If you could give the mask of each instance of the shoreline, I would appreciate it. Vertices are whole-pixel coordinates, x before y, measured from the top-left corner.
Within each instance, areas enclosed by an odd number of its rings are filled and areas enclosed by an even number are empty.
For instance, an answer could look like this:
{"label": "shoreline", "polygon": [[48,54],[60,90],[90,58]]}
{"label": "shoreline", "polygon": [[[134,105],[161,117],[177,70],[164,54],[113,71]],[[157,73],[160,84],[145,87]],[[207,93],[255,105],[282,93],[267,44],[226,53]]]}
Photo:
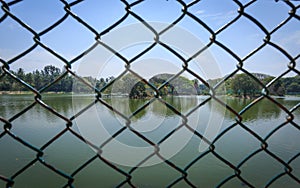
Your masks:
{"label": "shoreline", "polygon": [[[34,95],[34,93],[30,91],[0,91],[0,96],[3,95]],[[44,92],[41,94],[53,95],[70,94],[75,94],[72,92],[55,92],[52,91],[48,92]],[[252,99],[256,97],[246,97],[246,98],[242,96],[226,95],[221,95],[224,96],[236,98],[243,99]],[[278,98],[295,97],[300,97],[300,95],[286,95],[282,96],[270,95],[272,97]],[[127,95],[118,95],[114,94],[110,95],[104,94],[106,96],[123,97]],[[79,94],[92,94],[90,93],[77,93],[74,95]],[[174,95],[177,96],[192,96],[190,95]],[[193,95],[196,96],[209,96],[207,95]],[[144,99],[142,98],[131,98],[134,99]]]}

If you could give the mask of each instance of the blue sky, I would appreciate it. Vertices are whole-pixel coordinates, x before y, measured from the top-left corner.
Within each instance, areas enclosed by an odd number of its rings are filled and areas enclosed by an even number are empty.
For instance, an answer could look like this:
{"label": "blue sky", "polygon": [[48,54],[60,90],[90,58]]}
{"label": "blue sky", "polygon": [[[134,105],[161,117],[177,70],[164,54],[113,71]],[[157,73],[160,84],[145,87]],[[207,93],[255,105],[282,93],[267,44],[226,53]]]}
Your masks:
{"label": "blue sky", "polygon": [[[93,33],[69,16],[64,22],[54,29],[41,37],[41,41],[66,59],[71,60],[95,42]],[[57,0],[24,0],[10,7],[11,12],[37,32],[41,32],[65,14],[63,3]],[[242,17],[229,28],[217,35],[217,40],[227,46],[241,58],[245,57],[249,53],[263,43],[265,35],[258,27],[246,18]],[[101,32],[119,19],[126,13],[124,3],[116,0],[103,1],[95,0],[85,0],[72,7],[72,11],[98,31]],[[238,15],[238,5],[230,0],[202,0],[188,10],[207,24],[215,32]],[[0,58],[7,61],[28,48],[34,44],[33,35],[9,17],[0,23]],[[147,0],[131,8],[137,15],[150,22],[170,23],[181,15],[181,4],[173,0]],[[289,16],[290,8],[283,1],[276,2],[272,0],[259,0],[244,10],[258,20],[270,31]],[[278,75],[286,70],[288,59],[271,46],[267,46],[258,53],[244,62],[244,67],[251,72],[259,72],[274,75]],[[271,41],[286,49],[294,57],[300,53],[300,22],[294,18],[272,36]],[[61,68],[64,64],[41,47],[37,47],[35,50],[11,65],[11,69],[23,68],[26,72],[41,68],[50,63]],[[221,75],[228,74],[235,70],[237,62],[217,45],[212,45],[209,49],[213,60],[218,64]],[[205,45],[209,42],[210,33],[187,15],[177,26],[187,31]],[[110,58],[97,76],[105,77],[111,75],[116,75],[123,70],[124,63],[119,58]],[[159,59],[172,62],[180,71],[181,61],[168,53],[160,47],[157,47],[143,58]],[[120,51],[126,57],[132,57],[140,50],[146,47],[151,42],[145,42],[140,44],[130,45]],[[185,36],[172,36],[177,43],[182,45],[182,50],[193,46],[192,41],[185,42]],[[138,21],[130,15],[125,21],[116,28],[112,33]],[[92,59],[97,62],[97,56],[84,58],[73,64],[74,71],[87,61]],[[142,34],[134,31],[125,37],[132,38]],[[117,43],[125,36],[121,36],[107,42]],[[168,65],[162,65],[161,70],[168,70]],[[195,66],[190,66],[194,71],[201,71]],[[148,37],[152,41],[153,35],[150,31]],[[242,0],[240,2],[244,4],[250,1]],[[101,49],[98,53],[108,53]],[[103,36],[104,41],[110,34]],[[1,17],[4,10],[0,10]],[[209,59],[207,64],[202,66],[209,66]],[[137,61],[142,62],[142,58]],[[292,3],[299,4],[297,1]],[[188,3],[191,1],[183,1]],[[181,49],[177,49],[179,53]]]}

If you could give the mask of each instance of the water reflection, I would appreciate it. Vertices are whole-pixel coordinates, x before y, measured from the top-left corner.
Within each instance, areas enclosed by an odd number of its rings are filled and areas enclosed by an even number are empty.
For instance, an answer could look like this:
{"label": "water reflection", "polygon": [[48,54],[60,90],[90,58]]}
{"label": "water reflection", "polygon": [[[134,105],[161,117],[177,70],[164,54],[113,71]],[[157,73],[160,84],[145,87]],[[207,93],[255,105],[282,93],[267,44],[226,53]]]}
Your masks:
{"label": "water reflection", "polygon": [[[251,121],[257,119],[275,119],[279,118],[282,113],[285,113],[281,108],[271,101],[267,99],[263,99],[242,114],[243,120],[244,122]],[[167,103],[171,105],[181,113],[185,114],[194,108],[202,102],[203,102],[205,98],[200,96],[201,97],[169,97],[163,98]],[[146,103],[147,103],[147,99],[135,99],[117,98],[113,98],[114,102],[111,102],[112,98],[107,100],[109,104],[113,104],[113,106],[121,112],[128,116],[129,116],[138,109]],[[160,117],[171,117],[178,116],[164,104],[158,101],[155,101],[150,105],[136,114],[132,120],[135,121],[144,117],[148,113],[152,113]],[[220,99],[238,113],[242,111],[246,106],[253,101],[250,99],[244,99],[231,97],[225,98],[225,97]],[[219,104],[215,100],[211,100],[201,108],[205,108],[205,112],[210,112],[213,108],[216,113],[221,113],[219,114],[223,116],[225,107]],[[280,103],[284,105],[288,109],[289,109],[298,104],[298,101],[291,101],[287,99],[275,99]],[[226,109],[225,118],[234,119],[235,115]],[[294,113],[299,113],[299,109],[298,111]]]}
{"label": "water reflection", "polygon": [[[116,97],[115,98],[105,99],[106,102],[111,105],[120,112],[128,117],[130,116],[149,101],[149,99],[132,99]],[[147,115],[147,113],[152,113],[157,116],[162,117],[172,117],[176,116],[176,113],[165,105],[164,103],[157,100],[155,100],[155,101],[145,108],[144,108],[132,117],[131,120],[136,121],[140,119],[141,119]],[[172,106],[178,111],[182,113],[185,113],[197,106],[198,101],[197,97],[180,97],[175,96],[171,97],[166,97],[162,99]],[[111,113],[113,113],[112,110]]]}
{"label": "water reflection", "polygon": [[[45,95],[42,99],[47,104],[61,114],[67,117],[70,117],[83,108],[95,100],[94,96],[53,95]],[[281,113],[286,113],[281,109],[268,99],[263,99],[253,106],[242,115],[244,121],[251,121],[257,119],[276,119],[280,117]],[[16,114],[34,102],[33,96],[29,95],[19,96],[21,95],[13,95],[11,96],[0,96],[0,106],[1,104],[0,113],[2,117],[9,118]],[[122,97],[106,98],[106,102],[111,105],[120,112],[129,117],[134,112],[148,102],[149,99],[130,99]],[[184,114],[195,108],[200,103],[206,99],[206,97],[200,96],[192,96],[186,97],[175,96],[171,97],[166,97],[162,99],[180,112]],[[131,118],[132,121],[136,121],[145,117],[148,113],[152,113],[157,116],[162,117],[173,117],[177,115],[164,104],[156,100],[147,107],[140,111]],[[250,99],[245,99],[230,97],[224,97],[220,99],[238,113],[249,104],[253,101]],[[22,116],[19,118],[32,118],[31,114],[37,115],[40,117],[44,117],[50,121],[56,121],[57,118],[50,112],[37,104],[34,108],[27,112],[27,116]],[[276,100],[288,109],[290,109],[299,103],[299,98],[280,98]],[[212,109],[213,103],[215,112],[222,115],[224,112],[224,107],[218,104],[213,100],[211,100],[203,107],[207,113]],[[235,115],[227,110],[226,118],[234,119]],[[108,109],[102,105],[100,105],[99,111]],[[293,114],[299,114],[300,110],[296,110]],[[114,114],[110,109],[110,113]]]}
{"label": "water reflection", "polygon": [[[36,106],[14,121],[12,131],[21,138],[34,146],[39,147],[46,143],[58,133],[65,128],[65,122],[54,115],[39,105]],[[163,104],[156,101],[132,118],[132,126],[148,138],[156,143],[180,124],[180,118]],[[46,151],[45,161],[55,165],[58,169],[67,170],[68,175],[90,158],[94,153],[85,148],[86,144],[79,145],[78,140],[70,134],[66,134],[51,145]],[[216,152],[234,164],[238,164],[250,153],[260,148],[260,141],[238,126],[223,136],[216,144]],[[257,134],[264,136],[285,120],[286,113],[268,100],[264,99],[255,105],[243,115],[244,123]],[[23,146],[6,135],[0,141],[0,151],[6,151],[1,154],[0,163],[0,174],[11,175],[35,158],[36,153]],[[268,139],[269,150],[284,160],[287,161],[299,151],[299,130],[289,124]],[[213,156],[206,157],[190,169],[189,176],[198,185],[210,186],[207,182],[220,182],[223,177],[218,179],[218,172],[230,176],[231,169],[224,171],[226,166]],[[43,101],[60,113],[69,118],[95,100],[94,96],[48,95],[43,95]],[[266,156],[254,158],[254,162],[250,162],[243,166],[243,172],[258,187],[265,185],[266,180],[258,177],[270,177],[265,174],[275,173],[274,164],[278,165],[277,161],[269,164],[270,157]],[[91,177],[97,176],[94,182],[99,184],[99,173],[105,172],[107,178],[100,180],[107,185],[114,186],[119,179],[118,174],[113,171],[109,174],[105,169],[110,170],[108,166],[99,162],[99,164],[92,164],[82,172],[86,175],[78,174],[79,178],[78,187],[84,187],[86,182],[91,182]],[[0,116],[9,118],[33,102],[33,96],[22,96],[0,96]],[[183,168],[199,154],[199,138],[195,136],[182,151],[174,156],[171,161]],[[172,106],[185,114],[207,98],[203,96],[187,97],[174,96],[163,98]],[[105,99],[108,103],[113,105],[118,110],[128,116],[147,102],[147,99],[135,99],[117,98]],[[97,102],[97,112],[107,131],[113,134],[122,127],[115,117],[113,112],[101,104]],[[209,113],[222,115],[224,107],[220,105],[214,106],[212,100],[199,109],[200,118],[199,127],[206,125]],[[45,168],[38,164],[22,179],[22,174],[19,178],[31,187],[33,182],[42,184],[47,181],[36,177],[45,172]],[[149,146],[130,131],[124,132],[115,139],[132,146]],[[230,98],[222,98],[229,106],[239,112],[253,100],[248,99]],[[141,168],[149,171],[148,176],[155,174],[159,177],[172,176],[168,172],[169,167],[162,164],[155,169],[147,168]],[[93,117],[88,111],[77,118],[82,120],[84,129],[98,123],[99,119]],[[275,99],[289,109],[298,104],[300,98],[293,98]],[[136,173],[133,181],[154,185],[148,181],[142,173]],[[158,121],[162,120],[160,125],[152,131],[144,132],[140,128],[152,128],[156,125],[155,121],[146,121],[149,115]],[[234,120],[234,114],[227,112],[223,123],[229,126]],[[299,168],[299,160],[291,164],[295,173]],[[47,187],[55,187],[58,177],[54,177]],[[299,122],[299,108],[294,112],[295,122]],[[156,188],[163,182],[157,178]],[[93,132],[96,137],[101,137],[99,132]],[[161,153],[166,148],[161,147]],[[118,151],[123,148],[114,148]],[[170,177],[172,180],[179,177]],[[169,142],[177,142],[175,139]],[[167,150],[170,145],[166,144]],[[171,138],[182,138],[173,136]],[[70,160],[71,155],[75,157]],[[200,173],[202,179],[198,178]],[[216,111],[211,112],[212,108]]]}
{"label": "water reflection", "polygon": [[[263,99],[257,103],[249,109],[244,113],[242,115],[243,121],[249,121],[257,119],[264,119],[277,118],[279,117],[282,110],[275,104],[270,101],[267,99]],[[252,102],[252,100],[248,99],[234,98],[231,98],[227,99],[227,104],[237,112],[241,112],[246,106]],[[233,113],[228,113],[232,119],[234,117]]]}
{"label": "water reflection", "polygon": [[[1,115],[7,118],[8,118],[18,113],[33,103],[34,103],[34,96],[30,95],[12,95],[10,96],[0,96],[0,104],[1,106],[0,111]],[[70,114],[72,107],[72,98],[69,96],[61,96],[59,95],[55,97],[54,96],[50,97],[47,96],[43,97],[43,101],[48,105],[53,108],[60,113],[65,114],[65,115]],[[31,115],[31,112],[36,113],[40,116],[43,117],[47,117],[51,116],[51,113],[47,110],[46,110],[38,104],[37,104],[33,107],[34,108],[25,113]]]}

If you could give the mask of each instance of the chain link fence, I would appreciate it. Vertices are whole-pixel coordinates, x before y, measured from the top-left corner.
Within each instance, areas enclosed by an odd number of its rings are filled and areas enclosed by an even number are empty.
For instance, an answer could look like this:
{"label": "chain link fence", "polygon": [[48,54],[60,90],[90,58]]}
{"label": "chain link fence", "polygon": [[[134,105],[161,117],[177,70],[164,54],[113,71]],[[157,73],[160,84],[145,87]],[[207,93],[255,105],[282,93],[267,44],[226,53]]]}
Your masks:
{"label": "chain link fence", "polygon": [[[289,181],[294,185],[300,185],[300,175],[293,163],[300,159],[300,151],[294,151],[292,157],[286,160],[280,157],[269,148],[270,139],[288,125],[294,127],[299,133],[300,127],[295,120],[295,112],[299,110],[300,103],[289,109],[269,94],[270,87],[282,78],[290,73],[300,75],[297,65],[300,54],[293,55],[279,44],[273,41],[271,37],[290,23],[298,25],[300,17],[297,13],[300,5],[297,1],[271,1],[289,8],[288,16],[274,28],[269,30],[252,14],[247,11],[259,1],[244,1],[234,0],[230,2],[238,7],[236,11],[237,15],[217,30],[213,29],[190,10],[202,1],[198,0],[189,2],[181,0],[175,1],[182,6],[182,10],[178,14],[178,18],[162,31],[157,31],[145,20],[139,15],[133,11],[133,7],[143,6],[143,0],[133,1],[122,0],[118,2],[124,6],[124,13],[122,17],[105,29],[100,31],[94,28],[83,19],[80,14],[76,15],[72,10],[75,7],[79,7],[86,2],[81,0],[71,1],[59,0],[63,7],[64,15],[50,26],[39,32],[35,31],[20,18],[11,11],[11,7],[27,2],[18,0],[8,1],[1,0],[1,9],[0,28],[4,25],[6,19],[11,19],[33,37],[33,45],[9,60],[0,57],[2,70],[0,80],[6,77],[20,84],[32,93],[34,101],[23,109],[10,117],[5,117],[0,113],[0,119],[3,128],[0,135],[0,142],[5,137],[9,137],[35,153],[35,157],[29,160],[27,164],[21,167],[11,175],[0,174],[0,181],[7,187],[13,187],[18,181],[18,177],[26,173],[33,165],[40,164],[66,181],[62,187],[73,187],[78,175],[86,168],[90,167],[94,161],[100,160],[122,177],[119,182],[115,182],[115,187],[138,187],[134,179],[142,165],[152,157],[155,156],[161,159],[165,165],[181,175],[169,182],[168,187],[206,187],[201,185],[195,184],[191,181],[189,170],[197,163],[209,155],[214,156],[221,163],[232,170],[222,181],[216,183],[217,187],[228,187],[228,182],[234,180],[240,182],[240,187],[255,187],[255,183],[243,175],[243,169],[253,158],[262,153],[274,160],[282,167],[282,171],[279,172],[265,183],[264,187],[273,187],[280,179],[288,177]],[[65,71],[49,84],[41,88],[36,88],[17,76],[10,68],[14,63],[23,58],[38,47],[41,47],[65,65]],[[89,54],[98,46],[102,46],[124,62],[124,72],[119,75],[104,86],[99,88],[88,82],[75,72],[72,68],[78,61]],[[77,80],[88,87],[93,89],[96,94],[93,102],[69,117],[51,107],[44,99],[44,94],[48,89],[62,80],[67,75]],[[129,71],[153,90],[155,94],[143,105],[128,116],[116,109],[104,99],[103,93]],[[87,141],[74,127],[76,119],[86,113],[95,104],[99,104],[119,115],[126,123],[107,140],[99,146]],[[151,46],[136,54],[130,61],[101,40],[101,39],[128,19],[132,19],[142,24],[153,33],[155,37]],[[137,59],[153,49],[154,45],[159,45],[170,53],[181,60],[182,66],[181,72],[175,75],[158,87],[156,87],[133,70],[131,66]],[[35,106],[39,106],[65,122],[65,128],[58,133],[53,135],[51,139],[39,146],[33,144],[12,131],[17,121],[26,113],[31,111]],[[47,35],[65,22],[67,18],[76,21],[93,35],[94,45],[70,60],[65,58],[55,50],[45,44],[41,38],[47,38]],[[171,81],[179,77],[183,71],[191,75],[209,89],[209,97],[189,112],[183,113],[160,96],[160,91]],[[182,123],[173,130],[169,132],[158,142],[154,142],[135,129],[131,125],[132,117],[140,113],[155,101],[159,101],[175,114],[182,119]],[[193,20],[202,28],[210,33],[209,42],[201,49],[197,49],[197,53],[187,58],[183,57],[159,39],[162,34],[169,30],[183,19]],[[146,157],[134,167],[125,170],[102,155],[104,148],[113,139],[122,135],[125,131],[129,131],[153,147],[153,152]],[[69,173],[57,167],[46,159],[45,151],[50,147],[60,138],[67,134],[71,134],[79,141],[93,148],[97,153],[78,165],[76,169]],[[229,125],[212,141],[206,138],[203,134],[189,125],[188,118],[195,111],[210,101],[216,102],[235,117],[233,124]],[[189,67],[190,62],[197,56],[205,51],[209,50],[213,46],[224,51],[237,62],[235,70],[213,85],[200,75]],[[207,143],[210,147],[204,152],[199,154],[193,158],[183,167],[163,156],[160,152],[161,144],[174,135],[179,129],[187,129],[199,139]],[[216,90],[239,72],[243,72],[253,79],[262,89],[258,97],[241,110],[236,110],[216,95]],[[241,19],[245,19],[255,25],[263,33],[262,44],[243,57],[218,40],[218,36],[225,32],[229,32],[232,25]],[[268,47],[270,47],[289,60],[284,71],[266,84],[245,68],[246,60]],[[286,114],[286,120],[278,123],[275,129],[270,129],[267,135],[263,137],[248,127],[242,116],[263,100],[267,100],[272,103]],[[237,164],[223,156],[215,145],[219,142],[237,126],[260,143],[260,148],[254,150]],[[7,151],[0,150],[1,155]],[[102,187],[100,183],[94,187]],[[103,3],[99,1],[99,6]],[[0,36],[2,38],[7,36]]]}

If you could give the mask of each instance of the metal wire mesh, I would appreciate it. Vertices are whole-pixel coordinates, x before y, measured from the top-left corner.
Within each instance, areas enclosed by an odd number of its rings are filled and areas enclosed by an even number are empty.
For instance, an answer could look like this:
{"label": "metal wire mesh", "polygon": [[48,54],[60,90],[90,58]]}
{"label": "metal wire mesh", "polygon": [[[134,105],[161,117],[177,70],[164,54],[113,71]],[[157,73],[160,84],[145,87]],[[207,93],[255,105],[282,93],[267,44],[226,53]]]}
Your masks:
{"label": "metal wire mesh", "polygon": [[[281,3],[290,8],[289,16],[273,29],[269,30],[252,15],[248,14],[247,10],[257,2],[255,0],[244,3],[238,0],[232,0],[238,7],[238,15],[217,31],[212,29],[189,10],[201,1],[198,0],[187,3],[181,0],[176,1],[182,5],[182,11],[178,12],[179,18],[169,25],[176,25],[184,18],[196,21],[201,27],[211,34],[209,42],[194,55],[196,56],[213,46],[222,49],[238,62],[236,69],[215,85],[211,85],[196,72],[190,69],[188,65],[194,56],[186,58],[180,57],[182,64],[182,71],[187,72],[199,80],[210,89],[210,97],[189,113],[183,114],[159,96],[159,92],[168,82],[163,83],[158,89],[129,67],[137,59],[150,51],[155,45],[159,45],[177,57],[181,55],[158,39],[163,33],[154,29],[141,17],[131,10],[135,6],[143,6],[141,1],[130,2],[123,0],[119,2],[125,6],[124,16],[104,30],[99,31],[83,20],[80,16],[72,12],[72,8],[85,2],[81,0],[71,2],[62,0],[64,15],[50,26],[39,33],[33,29],[11,11],[11,6],[18,4],[21,0],[7,1],[1,0],[1,8],[4,13],[0,19],[0,26],[4,24],[5,19],[10,18],[20,26],[32,35],[34,44],[27,49],[9,60],[1,59],[2,69],[1,79],[6,76],[22,85],[34,94],[34,102],[8,119],[0,116],[3,127],[0,136],[0,142],[5,135],[10,137],[35,153],[36,157],[9,177],[4,174],[0,175],[0,181],[5,182],[7,187],[13,187],[17,177],[26,172],[32,165],[39,163],[66,180],[64,187],[72,187],[77,174],[97,160],[101,160],[108,166],[125,178],[116,183],[116,187],[128,186],[136,188],[135,182],[132,180],[140,166],[155,155],[175,171],[182,175],[169,183],[168,187],[175,186],[182,182],[191,187],[198,187],[189,178],[189,169],[196,163],[210,154],[217,158],[220,162],[232,169],[232,173],[217,185],[224,188],[227,182],[237,178],[245,186],[254,187],[253,183],[243,176],[242,169],[250,159],[261,153],[268,155],[282,166],[282,171],[268,181],[265,187],[270,187],[282,177],[287,176],[296,183],[300,184],[300,177],[295,174],[291,163],[299,158],[300,152],[296,150],[293,157],[288,160],[282,159],[268,148],[270,138],[286,126],[291,125],[299,131],[300,127],[294,120],[294,112],[299,109],[300,103],[289,110],[269,95],[268,89],[275,83],[289,73],[293,72],[300,75],[296,67],[296,62],[299,58],[300,54],[294,56],[271,39],[273,35],[287,24],[293,21],[298,23],[300,17],[297,11],[300,6],[294,1],[279,1],[273,3]],[[165,105],[182,119],[182,124],[164,136],[159,142],[155,143],[136,130],[131,125],[131,116],[127,116],[115,109],[103,99],[102,94],[108,87],[118,80],[128,71],[142,80],[156,92],[155,96],[132,114],[132,116],[139,113],[156,99]],[[127,129],[153,147],[153,152],[136,166],[127,171],[119,167],[102,156],[102,149],[110,142],[111,138],[103,143],[100,147],[86,141],[73,127],[74,121],[95,104],[102,104],[109,110],[119,114],[127,123],[111,137],[116,138]],[[25,82],[11,71],[10,67],[18,60],[22,58],[38,47],[41,47],[63,63],[66,71],[45,87],[38,89]],[[62,80],[68,74],[96,91],[95,101],[70,117],[66,117],[47,104],[43,99],[43,93],[50,87]],[[113,53],[125,63],[124,72],[113,80],[107,85],[99,89],[84,80],[72,70],[72,66],[79,60],[90,53],[95,46],[102,46]],[[40,106],[65,122],[66,127],[40,147],[33,144],[15,134],[12,130],[16,120],[35,106]],[[41,37],[46,38],[47,34],[63,23],[68,18],[73,19],[94,35],[95,45],[71,60],[65,58],[42,42]],[[101,40],[102,37],[129,18],[141,23],[153,33],[156,37],[151,46],[139,53],[131,60],[127,59]],[[49,147],[58,139],[68,133],[74,135],[77,139],[98,151],[95,155],[87,160],[71,173],[67,173],[45,160],[45,150]],[[235,115],[235,123],[229,126],[224,130],[211,142],[203,136],[203,134],[194,129],[188,124],[187,117],[200,106],[205,105],[209,101],[215,101]],[[186,128],[201,140],[206,141],[209,146],[208,150],[193,159],[183,168],[160,155],[160,145],[181,128]],[[218,98],[215,94],[217,89],[229,79],[236,75],[240,70],[256,81],[263,89],[261,95],[240,111],[235,110]],[[229,29],[238,19],[246,19],[256,25],[264,35],[262,44],[242,58],[234,51],[218,40],[218,36]],[[271,47],[289,60],[286,70],[282,70],[282,73],[267,84],[262,83],[259,79],[244,68],[244,62],[266,47]],[[287,116],[285,122],[278,122],[278,126],[269,132],[267,136],[262,137],[252,130],[244,123],[242,115],[264,99],[269,101],[285,112]],[[240,127],[260,143],[261,147],[255,150],[236,165],[219,153],[215,146],[218,141],[236,127]],[[174,79],[180,76],[179,73],[170,79]],[[171,28],[165,28],[164,32]]]}

